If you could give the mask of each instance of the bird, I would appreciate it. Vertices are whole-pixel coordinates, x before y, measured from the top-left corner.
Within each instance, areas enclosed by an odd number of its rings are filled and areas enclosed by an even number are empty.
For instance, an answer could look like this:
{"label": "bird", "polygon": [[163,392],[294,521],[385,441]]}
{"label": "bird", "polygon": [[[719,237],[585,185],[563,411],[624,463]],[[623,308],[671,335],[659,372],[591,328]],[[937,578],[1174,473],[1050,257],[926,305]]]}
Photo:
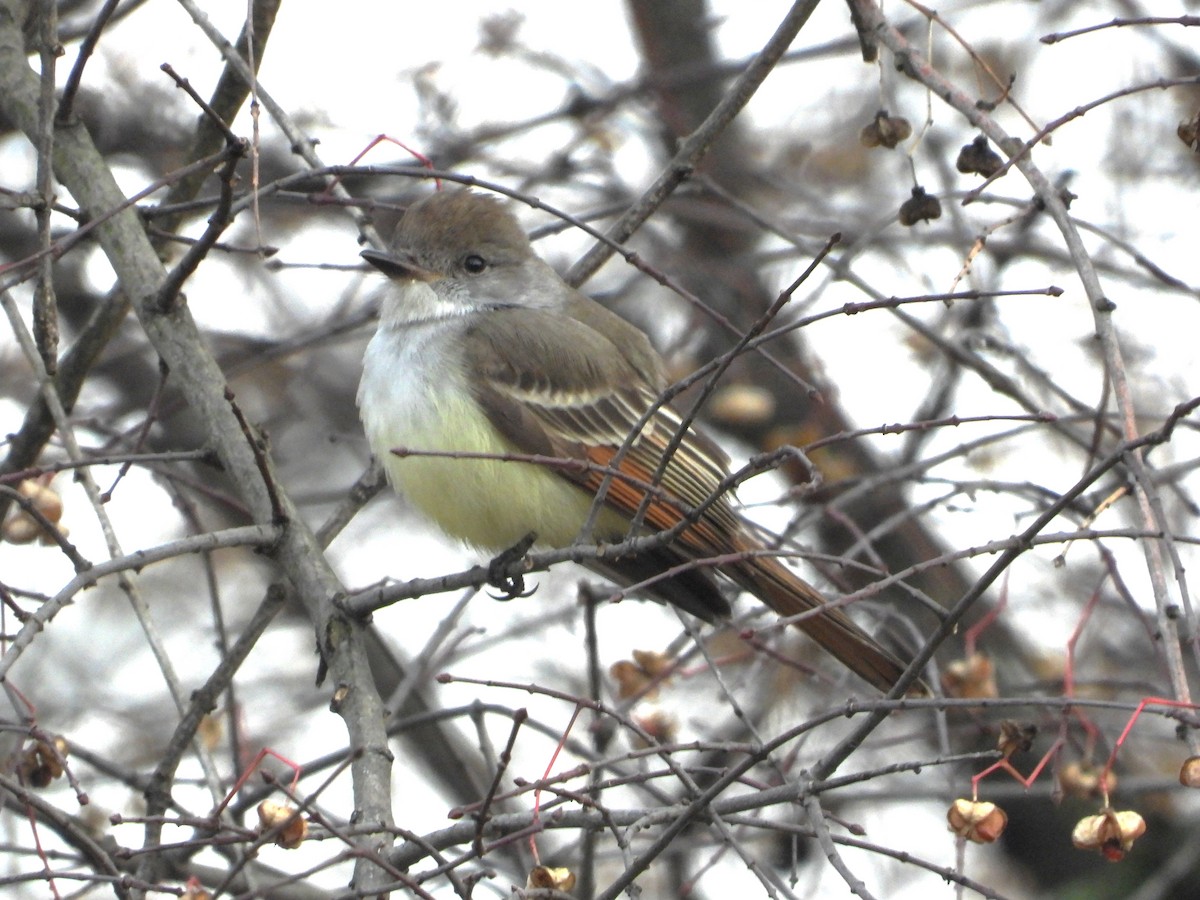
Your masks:
{"label": "bird", "polygon": [[728,458],[718,445],[661,398],[669,384],[664,361],[643,331],[566,283],[537,253],[513,213],[493,195],[462,189],[434,192],[407,207],[386,250],[363,250],[361,256],[388,279],[376,332],[367,345],[357,400],[368,443],[397,491],[449,536],[495,554],[517,545],[562,548],[581,543],[616,545],[633,536],[666,535],[626,554],[582,554],[585,567],[623,587],[643,586],[645,592],[711,624],[730,618],[731,608],[720,584],[728,579],[783,617],[812,612],[795,624],[831,655],[879,691],[890,691],[907,666],[771,552],[760,531],[743,519],[727,489]]}

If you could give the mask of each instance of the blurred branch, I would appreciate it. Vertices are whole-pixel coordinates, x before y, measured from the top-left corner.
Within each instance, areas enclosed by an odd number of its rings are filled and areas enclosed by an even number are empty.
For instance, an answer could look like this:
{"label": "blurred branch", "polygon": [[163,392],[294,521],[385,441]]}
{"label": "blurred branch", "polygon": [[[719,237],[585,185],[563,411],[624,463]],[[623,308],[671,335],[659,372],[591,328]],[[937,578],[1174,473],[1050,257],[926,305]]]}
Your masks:
{"label": "blurred branch", "polygon": [[[198,159],[215,154],[229,139],[218,122],[231,123],[249,95],[253,80],[246,75],[257,72],[280,5],[280,0],[254,0],[237,42],[233,48],[209,101],[209,105],[214,115],[199,115],[189,158]],[[189,178],[176,182],[161,205],[168,206],[183,204],[195,198],[209,173],[197,172]],[[182,213],[177,212],[160,220],[156,225],[168,232],[175,232],[183,221]],[[254,67],[252,71],[245,61],[251,54],[253,48]],[[241,64],[235,67],[230,59],[237,59]]]}
{"label": "blurred branch", "polygon": [[[701,125],[683,140],[678,151],[652,185],[643,193],[642,197],[611,226],[606,234],[612,240],[622,244],[652,215],[679,185],[688,178],[716,139],[724,132],[778,63],[817,5],[817,0],[797,0],[761,50],[740,75]],[[587,280],[612,255],[608,244],[598,244],[571,267],[564,280],[577,287]],[[693,14],[679,17],[678,22],[705,20]],[[675,11],[660,9],[669,16],[675,16]],[[646,11],[653,10],[656,4],[651,1]],[[670,32],[664,29],[660,34],[664,36]]]}

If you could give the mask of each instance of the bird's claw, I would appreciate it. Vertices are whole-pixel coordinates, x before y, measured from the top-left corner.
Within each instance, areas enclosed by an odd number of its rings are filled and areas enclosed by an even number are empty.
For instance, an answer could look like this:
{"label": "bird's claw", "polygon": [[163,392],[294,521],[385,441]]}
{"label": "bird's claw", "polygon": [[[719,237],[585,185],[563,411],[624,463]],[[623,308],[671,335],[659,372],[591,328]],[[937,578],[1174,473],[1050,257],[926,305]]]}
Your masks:
{"label": "bird's claw", "polygon": [[536,591],[537,586],[526,589],[524,577],[521,573],[510,574],[507,570],[511,564],[521,559],[525,556],[536,540],[536,532],[530,532],[515,544],[498,554],[488,565],[487,583],[500,590],[499,594],[488,593],[494,599],[502,602],[530,596]]}

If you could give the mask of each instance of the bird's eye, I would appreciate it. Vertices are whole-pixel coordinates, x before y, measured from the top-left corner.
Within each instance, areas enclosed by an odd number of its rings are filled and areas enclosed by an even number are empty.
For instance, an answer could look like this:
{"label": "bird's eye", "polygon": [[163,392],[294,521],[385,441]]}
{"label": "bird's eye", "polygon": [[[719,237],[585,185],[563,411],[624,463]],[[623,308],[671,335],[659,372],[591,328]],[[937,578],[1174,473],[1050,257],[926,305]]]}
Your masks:
{"label": "bird's eye", "polygon": [[466,257],[463,262],[464,269],[470,274],[481,274],[487,267],[487,261],[481,256],[473,254]]}

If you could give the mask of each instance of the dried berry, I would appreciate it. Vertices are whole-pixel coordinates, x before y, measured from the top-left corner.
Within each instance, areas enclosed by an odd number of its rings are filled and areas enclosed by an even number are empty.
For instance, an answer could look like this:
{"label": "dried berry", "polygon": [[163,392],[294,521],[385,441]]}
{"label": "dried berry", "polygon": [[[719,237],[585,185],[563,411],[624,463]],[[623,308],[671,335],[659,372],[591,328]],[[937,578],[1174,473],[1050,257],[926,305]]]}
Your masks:
{"label": "dried berry", "polygon": [[1012,720],[1004,720],[1000,726],[1000,733],[997,744],[999,751],[1007,758],[1017,753],[1027,752],[1030,748],[1038,730],[1036,725],[1029,723],[1023,723]]}
{"label": "dried berry", "polygon": [[1195,117],[1189,121],[1181,122],[1177,128],[1177,134],[1180,140],[1188,147],[1195,152],[1200,153],[1200,111],[1198,111]]}
{"label": "dried berry", "polygon": [[648,697],[653,697],[655,692],[646,690],[652,682],[663,677],[675,663],[672,658],[658,651],[633,650],[633,661],[623,660],[614,663],[609,670],[610,677],[617,682],[618,696],[622,699],[626,699],[644,694]]}
{"label": "dried berry", "polygon": [[742,427],[757,427],[769,423],[775,414],[777,405],[775,396],[768,389],[758,386],[739,382],[717,391],[707,405],[708,413],[714,419],[724,424]]}
{"label": "dried berry", "polygon": [[576,882],[576,876],[569,868],[555,868],[544,866],[537,866],[529,872],[526,889],[547,888],[564,892],[572,890]]}
{"label": "dried berry", "polygon": [[[647,712],[634,716],[634,721],[645,733],[653,744],[661,744],[668,743],[674,740],[678,732],[678,723],[672,716],[659,709],[652,709]],[[643,741],[639,736],[634,739],[635,744],[642,747]]]}
{"label": "dried berry", "polygon": [[1107,807],[1098,814],[1083,818],[1076,825],[1072,834],[1073,845],[1080,849],[1099,851],[1107,860],[1115,862],[1122,860],[1137,838],[1141,837],[1146,831],[1146,823],[1140,814],[1133,810],[1115,811]]}
{"label": "dried berry", "polygon": [[963,146],[957,159],[956,164],[958,171],[967,174],[975,173],[989,178],[1003,167],[1003,159],[989,146],[986,136],[980,134],[969,144]]}
{"label": "dried berry", "polygon": [[1200,756],[1191,756],[1182,764],[1179,776],[1179,781],[1183,786],[1193,788],[1200,787]]}
{"label": "dried berry", "polygon": [[994,675],[994,667],[989,656],[980,652],[974,652],[969,657],[951,661],[946,667],[942,677],[943,688],[948,697],[973,699],[984,698],[994,698],[998,696],[998,689]]}
{"label": "dried berry", "polygon": [[636,664],[628,660],[621,660],[610,666],[609,675],[617,684],[618,698],[627,699],[641,694],[649,683],[650,679]]}
{"label": "dried berry", "polygon": [[261,831],[265,832],[274,829],[279,829],[274,838],[275,843],[285,849],[294,849],[300,846],[307,835],[308,824],[305,818],[299,814],[297,809],[286,804],[265,800],[257,808]]}
{"label": "dried berry", "polygon": [[[47,521],[58,526],[58,531],[65,536],[68,530],[59,524],[63,510],[62,500],[56,491],[48,485],[37,479],[26,479],[18,485],[17,490]],[[47,544],[54,542],[40,522],[25,510],[18,510],[3,523],[3,539],[15,544],[26,544],[38,539]]]}
{"label": "dried berry", "polygon": [[1101,784],[1102,770],[1089,763],[1074,761],[1063,766],[1058,775],[1059,784],[1065,793],[1079,797],[1102,797],[1116,788],[1117,777],[1110,771],[1104,776],[1105,785]]}
{"label": "dried berry", "polygon": [[68,754],[68,745],[64,737],[54,736],[49,743],[42,740],[34,741],[23,750],[18,761],[17,770],[22,782],[36,788],[44,788],[64,774],[63,762]]}
{"label": "dried berry", "polygon": [[657,678],[665,674],[674,664],[672,658],[658,651],[648,651],[635,649],[632,653],[634,661],[646,675],[652,678]]}
{"label": "dried berry", "polygon": [[992,843],[1000,837],[1007,825],[1007,815],[999,806],[990,802],[962,799],[956,799],[946,814],[950,830],[960,837],[975,843]]}
{"label": "dried berry", "polygon": [[911,197],[902,204],[899,211],[899,222],[905,226],[911,226],[920,221],[929,221],[939,218],[941,214],[941,208],[940,201],[934,196],[927,194],[924,188],[918,185],[913,187]]}
{"label": "dried berry", "polygon": [[860,142],[865,146],[871,148],[880,146],[891,149],[910,136],[912,132],[911,124],[903,117],[892,117],[887,110],[881,110],[876,113],[874,120],[862,129],[859,136]]}

